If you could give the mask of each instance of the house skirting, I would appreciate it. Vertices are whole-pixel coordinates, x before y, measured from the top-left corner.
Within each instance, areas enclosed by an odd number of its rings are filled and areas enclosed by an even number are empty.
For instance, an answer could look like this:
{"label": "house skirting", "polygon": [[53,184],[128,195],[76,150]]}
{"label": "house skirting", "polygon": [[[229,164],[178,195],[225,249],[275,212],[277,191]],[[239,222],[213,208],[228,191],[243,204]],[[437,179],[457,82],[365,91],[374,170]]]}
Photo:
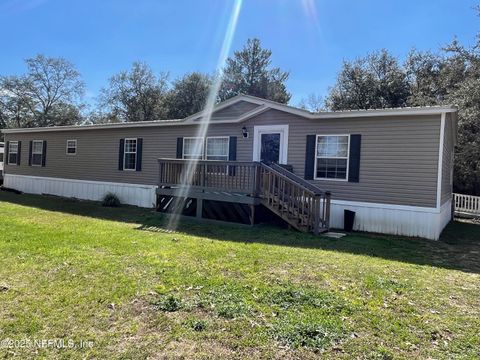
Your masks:
{"label": "house skirting", "polygon": [[374,203],[367,203],[336,200],[332,200],[331,208],[330,227],[335,228],[343,228],[344,214],[345,209],[356,212],[354,226],[354,230],[415,237],[420,237],[434,240],[438,240],[441,233],[444,228],[451,220],[451,200],[444,203],[439,209],[434,208]]}
{"label": "house skirting", "polygon": [[116,194],[122,203],[147,208],[151,208],[155,207],[156,201],[156,186],[135,184],[106,182],[91,181],[59,178],[43,177],[9,174],[4,174],[4,186],[13,189],[32,194],[45,194],[86,200],[101,201],[105,194],[110,192]]}
{"label": "house skirting", "polygon": [[[451,199],[438,208],[421,207],[375,203],[367,203],[337,200],[332,200],[331,207],[330,228],[343,228],[344,214],[345,208],[356,212],[354,230],[424,238],[437,240],[445,226],[449,223],[451,216]],[[27,193],[38,194],[43,194],[97,201],[101,201],[105,194],[109,192],[116,194],[122,203],[153,209],[156,205],[156,186],[135,184],[91,181],[59,178],[42,177],[21,175],[5,174],[4,179],[4,186]]]}

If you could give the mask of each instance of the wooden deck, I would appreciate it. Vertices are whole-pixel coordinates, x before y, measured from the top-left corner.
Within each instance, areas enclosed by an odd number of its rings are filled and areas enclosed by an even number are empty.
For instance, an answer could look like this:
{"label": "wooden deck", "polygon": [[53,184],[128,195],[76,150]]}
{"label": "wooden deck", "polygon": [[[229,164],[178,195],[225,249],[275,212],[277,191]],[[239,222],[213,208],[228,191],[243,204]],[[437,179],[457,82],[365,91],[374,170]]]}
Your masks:
{"label": "wooden deck", "polygon": [[[256,207],[262,205],[289,224],[300,231],[320,233],[328,230],[330,213],[330,193],[322,190],[278,165],[268,165],[256,162],[218,161],[196,161],[176,159],[159,159],[159,180],[157,194],[159,198],[159,211],[183,213],[201,217],[216,216],[221,218],[246,219],[254,225]],[[185,201],[173,201],[174,198],[181,198]],[[227,207],[222,204],[232,204],[232,207]]]}

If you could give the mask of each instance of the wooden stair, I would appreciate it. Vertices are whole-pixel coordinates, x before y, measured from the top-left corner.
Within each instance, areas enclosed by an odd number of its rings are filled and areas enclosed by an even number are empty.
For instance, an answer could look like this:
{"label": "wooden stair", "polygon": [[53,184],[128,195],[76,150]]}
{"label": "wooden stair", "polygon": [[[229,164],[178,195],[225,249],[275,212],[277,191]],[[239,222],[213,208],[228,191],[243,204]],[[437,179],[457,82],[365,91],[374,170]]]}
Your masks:
{"label": "wooden stair", "polygon": [[325,192],[289,171],[276,164],[268,165],[261,163],[261,173],[260,196],[262,199],[261,203],[267,208],[297,230],[304,232],[309,232],[320,233],[328,231],[328,226],[330,202],[330,194]]}

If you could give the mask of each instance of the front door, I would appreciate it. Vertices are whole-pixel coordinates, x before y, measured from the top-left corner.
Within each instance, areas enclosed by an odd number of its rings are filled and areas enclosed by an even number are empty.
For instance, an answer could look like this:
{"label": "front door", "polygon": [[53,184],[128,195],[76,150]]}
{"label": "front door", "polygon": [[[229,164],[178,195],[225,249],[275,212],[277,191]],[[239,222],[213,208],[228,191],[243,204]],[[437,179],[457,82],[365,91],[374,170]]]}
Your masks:
{"label": "front door", "polygon": [[262,133],[261,138],[260,161],[268,164],[273,163],[279,163],[280,157],[280,145],[281,133]]}
{"label": "front door", "polygon": [[253,158],[253,161],[261,161],[267,163],[287,164],[288,130],[288,125],[269,125],[267,126],[254,126]]}

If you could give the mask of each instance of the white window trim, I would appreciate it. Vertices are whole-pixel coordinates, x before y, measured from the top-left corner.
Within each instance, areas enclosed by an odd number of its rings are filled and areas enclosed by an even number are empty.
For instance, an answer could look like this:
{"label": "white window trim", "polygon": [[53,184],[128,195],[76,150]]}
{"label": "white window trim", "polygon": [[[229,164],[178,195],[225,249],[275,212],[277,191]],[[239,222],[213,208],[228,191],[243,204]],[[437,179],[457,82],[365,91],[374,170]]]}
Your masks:
{"label": "white window trim", "polygon": [[[32,146],[31,161],[31,166],[41,167],[42,165],[44,153],[43,155],[43,146],[44,140],[32,140]],[[33,160],[34,158],[34,154],[36,155],[40,154],[41,155],[41,159],[40,164],[34,164]],[[40,153],[36,152],[35,154],[34,149],[34,144],[40,142],[41,144],[41,151]]]}
{"label": "white window trim", "polygon": [[225,160],[208,160],[211,161],[229,161],[229,155],[230,141],[230,137],[228,136],[209,136],[211,137],[206,137],[205,141],[204,150],[204,159],[207,160],[208,152],[208,140],[211,139],[227,139],[227,153],[226,155],[227,159]]}
{"label": "white window trim", "polygon": [[[66,155],[71,156],[73,156],[77,154],[77,140],[75,139],[68,139],[66,142]],[[70,153],[68,152],[69,146],[69,142],[74,142],[75,144],[75,151],[74,153]]]}
{"label": "white window trim", "polygon": [[[137,161],[138,143],[138,138],[126,138],[124,139],[124,143],[123,166],[123,170],[126,171],[136,171],[137,165]],[[131,154],[134,153],[135,155],[135,167],[132,169],[127,169],[125,166],[126,155],[127,153]],[[135,140],[135,144],[136,144],[135,148],[135,152],[128,152],[126,151],[127,141],[133,141],[131,140]]]}
{"label": "white window trim", "polygon": [[[182,159],[187,160],[194,160],[192,159],[185,159],[185,140],[190,140],[195,139],[193,140],[201,139],[202,141],[202,147],[201,156],[200,160],[203,160],[205,157],[205,138],[203,137],[183,137],[182,152]],[[192,155],[187,155],[190,156],[194,156]]]}
{"label": "white window trim", "polygon": [[[348,182],[349,176],[349,171],[350,149],[350,144],[351,140],[350,138],[350,134],[316,134],[315,149],[314,160],[315,158],[314,165],[314,180],[323,181],[331,181]],[[320,136],[325,137],[335,137],[346,136],[348,137],[347,154],[346,160],[347,160],[346,174],[346,178],[345,179],[341,179],[323,178],[317,177],[317,162],[318,158],[317,154],[318,148],[318,140]],[[328,157],[320,157],[321,158],[330,158]],[[343,159],[343,157],[342,157],[338,159]]]}
{"label": "white window trim", "polygon": [[[7,165],[18,166],[17,164],[18,162],[18,141],[10,141],[9,144],[7,157],[6,162]],[[17,157],[17,161],[15,163],[11,163],[10,160],[11,147],[12,143],[16,144],[17,145],[17,149],[16,153]],[[5,164],[5,157],[4,159],[3,158]]]}
{"label": "white window trim", "polygon": [[279,164],[287,164],[288,160],[288,152],[289,130],[289,125],[264,125],[260,126],[254,126],[253,152],[253,161],[260,161],[261,149],[261,135],[263,134],[280,133],[280,143]]}

